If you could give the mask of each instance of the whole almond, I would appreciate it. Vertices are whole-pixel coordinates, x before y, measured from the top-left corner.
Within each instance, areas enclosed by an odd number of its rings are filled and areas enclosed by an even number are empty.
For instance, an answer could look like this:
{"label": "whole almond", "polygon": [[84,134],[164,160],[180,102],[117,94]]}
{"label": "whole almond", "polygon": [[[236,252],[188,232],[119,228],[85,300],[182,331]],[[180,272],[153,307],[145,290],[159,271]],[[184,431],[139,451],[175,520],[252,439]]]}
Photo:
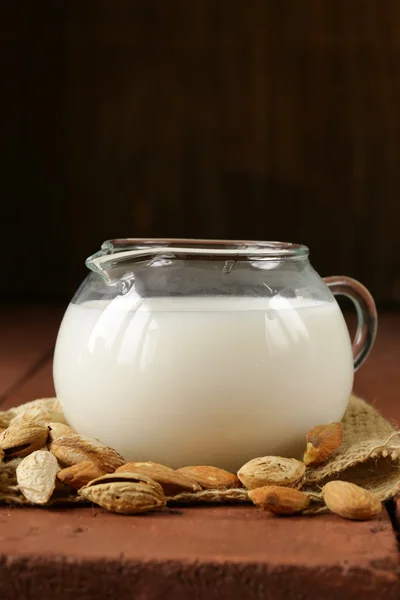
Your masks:
{"label": "whole almond", "polygon": [[120,467],[115,471],[116,473],[129,472],[133,472],[143,474],[149,477],[160,484],[164,492],[168,496],[172,496],[184,491],[189,492],[201,491],[201,487],[197,482],[190,479],[186,476],[168,467],[151,461],[146,462],[129,462]]}
{"label": "whole almond", "polygon": [[343,441],[343,425],[339,422],[334,422],[327,425],[320,425],[310,430],[307,434],[306,439],[307,445],[303,460],[307,466],[315,466],[324,464],[337,449]]}
{"label": "whole almond", "polygon": [[41,449],[46,443],[48,436],[48,428],[42,425],[32,422],[22,422],[9,426],[0,436],[0,448],[4,453],[6,458],[24,457],[37,450]]}
{"label": "whole almond", "polygon": [[52,409],[40,406],[36,406],[31,408],[25,412],[18,414],[12,419],[11,424],[13,424],[25,421],[34,421],[43,425],[46,425],[50,422],[54,422],[65,423],[65,419],[63,413]]}
{"label": "whole almond", "polygon": [[42,398],[27,402],[11,409],[13,413],[13,416],[19,415],[25,413],[30,410],[34,408],[38,408],[42,410],[49,410],[57,412],[62,412],[61,406],[57,398],[53,397],[54,398]]}
{"label": "whole almond", "polygon": [[50,450],[56,457],[62,466],[67,467],[72,466],[83,461],[91,461],[98,465],[101,469],[107,473],[111,473],[124,464],[126,460],[113,449],[107,446],[98,440],[74,433],[70,433],[56,439],[50,444]]}
{"label": "whole almond", "polygon": [[254,504],[264,509],[277,515],[290,515],[302,512],[309,506],[310,500],[308,495],[300,491],[293,488],[272,485],[269,485],[251,490],[248,495]]}
{"label": "whole almond", "polygon": [[374,518],[382,511],[382,505],[379,499],[371,492],[354,484],[343,481],[331,481],[324,486],[322,492],[326,506],[333,512],[343,518],[355,520],[369,520]]}
{"label": "whole almond", "polygon": [[50,498],[55,488],[56,482],[56,475],[59,470],[59,466],[55,457],[48,451],[38,450],[25,457],[17,467],[16,472],[18,486],[23,495],[31,502],[37,504],[46,504]]}
{"label": "whole almond", "polygon": [[106,474],[98,465],[91,461],[83,461],[72,466],[60,470],[57,474],[57,479],[61,482],[77,490],[86,485],[91,481]]}
{"label": "whole almond", "polygon": [[345,481],[331,481],[324,485],[322,490],[322,494],[326,505],[330,510],[344,519],[352,519],[356,521],[367,521],[376,517],[382,511],[382,504],[378,498],[371,492],[352,483]]}
{"label": "whole almond", "polygon": [[238,477],[245,487],[249,489],[253,489],[268,485],[273,485],[291,487],[295,487],[303,477],[305,472],[305,465],[297,459],[271,456],[266,456],[253,459],[241,467],[238,473]]}
{"label": "whole almond", "polygon": [[183,475],[196,482],[204,489],[227,489],[239,487],[240,483],[237,476],[223,469],[211,466],[188,466],[177,469],[176,472]]}
{"label": "whole almond", "polygon": [[52,441],[70,433],[75,433],[69,426],[63,423],[57,422],[47,422],[47,426],[49,430],[49,440]]}
{"label": "whole almond", "polygon": [[160,485],[148,477],[144,475],[132,473],[113,473],[97,478],[79,490],[79,495],[92,502],[112,512],[128,514],[133,514],[147,512],[164,507],[166,504],[166,498]]}

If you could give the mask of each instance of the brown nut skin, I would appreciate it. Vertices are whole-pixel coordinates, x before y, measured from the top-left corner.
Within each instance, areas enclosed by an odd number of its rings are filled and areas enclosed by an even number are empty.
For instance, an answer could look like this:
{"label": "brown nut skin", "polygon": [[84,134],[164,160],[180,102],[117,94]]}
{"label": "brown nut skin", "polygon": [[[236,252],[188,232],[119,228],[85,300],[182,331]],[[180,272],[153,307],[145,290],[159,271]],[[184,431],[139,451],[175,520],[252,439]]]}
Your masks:
{"label": "brown nut skin", "polygon": [[221,468],[210,466],[188,466],[177,469],[176,472],[184,475],[190,479],[196,482],[204,489],[228,489],[240,487],[240,482],[237,476]]}
{"label": "brown nut skin", "polygon": [[306,466],[318,466],[327,462],[331,456],[337,449],[343,441],[343,425],[339,422],[334,422],[329,424],[316,426],[308,432],[306,438],[307,445],[303,460]]}
{"label": "brown nut skin", "polygon": [[338,480],[329,482],[323,487],[322,493],[326,506],[333,512],[342,518],[354,520],[369,520],[374,518],[379,515],[382,510],[382,504],[378,498],[371,492],[352,483]]}
{"label": "brown nut skin", "polygon": [[167,496],[173,496],[183,492],[196,492],[201,490],[201,486],[197,482],[190,479],[186,476],[166,466],[150,461],[145,462],[129,462],[123,465],[116,470],[115,473],[130,472],[140,473],[146,475],[160,484]]}
{"label": "brown nut skin", "polygon": [[64,467],[72,466],[80,462],[89,460],[95,463],[105,472],[111,473],[124,464],[126,460],[113,449],[107,446],[98,440],[74,433],[70,433],[56,439],[50,444],[49,449],[56,457],[60,464]]}
{"label": "brown nut skin", "polygon": [[89,483],[91,481],[106,474],[106,472],[97,465],[91,461],[83,461],[70,467],[64,468],[57,473],[57,478],[60,482],[69,486],[76,490],[78,490]]}
{"label": "brown nut skin", "polygon": [[249,497],[255,505],[277,515],[288,515],[297,514],[307,509],[310,503],[310,499],[307,494],[295,489],[281,486],[268,485],[249,491]]}
{"label": "brown nut skin", "polygon": [[44,447],[48,438],[48,428],[35,422],[28,421],[11,425],[0,434],[0,448],[4,453],[4,458],[7,459],[27,456],[33,452]]}

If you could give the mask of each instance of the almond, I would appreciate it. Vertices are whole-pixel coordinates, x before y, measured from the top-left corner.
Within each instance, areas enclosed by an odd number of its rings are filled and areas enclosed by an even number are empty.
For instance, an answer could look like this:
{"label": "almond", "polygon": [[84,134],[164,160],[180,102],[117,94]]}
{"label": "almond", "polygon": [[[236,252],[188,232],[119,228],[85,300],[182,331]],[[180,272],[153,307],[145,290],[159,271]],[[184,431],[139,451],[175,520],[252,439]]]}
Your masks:
{"label": "almond", "polygon": [[0,449],[0,463],[2,462],[5,455],[3,450]]}
{"label": "almond", "polygon": [[50,422],[54,422],[65,423],[65,419],[63,413],[58,411],[43,407],[37,406],[17,415],[12,419],[11,424],[28,421],[34,421],[43,425],[46,425]]}
{"label": "almond", "polygon": [[302,512],[309,506],[310,502],[308,495],[293,488],[273,485],[269,485],[251,490],[248,495],[254,504],[264,509],[277,515],[290,515]]}
{"label": "almond", "polygon": [[211,466],[188,466],[177,469],[176,472],[183,475],[196,482],[204,489],[227,489],[239,487],[240,483],[237,476],[223,469]]}
{"label": "almond", "polygon": [[72,466],[83,461],[92,461],[107,473],[111,473],[124,464],[126,460],[113,449],[107,446],[98,440],[74,433],[70,433],[56,439],[50,444],[50,450],[56,457],[62,466],[67,467]]}
{"label": "almond", "polygon": [[306,437],[307,445],[303,460],[307,466],[316,466],[325,463],[329,458],[337,449],[343,441],[343,425],[339,422],[334,422],[327,425],[320,425],[312,429],[308,432]]}
{"label": "almond", "polygon": [[48,436],[48,428],[42,425],[32,422],[22,422],[9,426],[0,436],[0,448],[4,453],[6,458],[24,457],[37,450],[41,449],[46,443]]}
{"label": "almond", "polygon": [[331,481],[324,486],[322,491],[324,500],[327,507],[333,512],[343,518],[355,520],[369,520],[374,518],[382,511],[382,505],[379,499],[371,492],[354,484],[343,481]]}
{"label": "almond", "polygon": [[39,450],[33,452],[22,460],[16,469],[17,483],[22,494],[31,502],[35,504],[46,504],[54,491],[56,483],[56,475],[59,470],[59,466],[55,457],[48,451]]}
{"label": "almond", "polygon": [[11,409],[13,416],[19,415],[25,413],[33,408],[39,408],[43,410],[49,410],[58,412],[62,412],[61,406],[57,398],[53,397],[54,398],[42,398],[27,402]]}
{"label": "almond", "polygon": [[91,481],[106,474],[98,465],[91,461],[83,461],[61,470],[57,474],[57,479],[61,482],[77,490],[86,485]]}
{"label": "almond", "polygon": [[254,489],[268,485],[276,485],[280,486],[293,487],[297,485],[303,477],[305,472],[305,465],[297,459],[271,456],[266,456],[253,459],[241,467],[238,473],[239,480],[249,489]]}
{"label": "almond", "polygon": [[47,426],[49,430],[49,438],[51,442],[63,436],[71,433],[75,433],[69,426],[63,423],[57,422],[47,422]]}
{"label": "almond", "polygon": [[172,496],[185,491],[188,492],[193,492],[200,491],[201,487],[197,482],[190,479],[186,476],[166,466],[153,462],[150,461],[146,462],[130,462],[125,464],[117,469],[115,473],[132,472],[143,474],[149,477],[160,484],[164,492],[168,496]]}
{"label": "almond", "polygon": [[161,508],[166,505],[166,499],[161,486],[150,478],[144,475],[132,473],[113,473],[97,478],[79,490],[79,495],[92,502],[110,511],[119,513],[130,514],[142,513]]}

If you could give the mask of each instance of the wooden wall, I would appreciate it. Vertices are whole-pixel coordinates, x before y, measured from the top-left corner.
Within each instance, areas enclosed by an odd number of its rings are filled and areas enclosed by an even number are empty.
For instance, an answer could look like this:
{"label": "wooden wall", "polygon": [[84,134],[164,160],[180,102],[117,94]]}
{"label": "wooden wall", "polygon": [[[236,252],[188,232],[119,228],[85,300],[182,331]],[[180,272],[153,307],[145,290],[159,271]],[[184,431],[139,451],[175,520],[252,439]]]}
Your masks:
{"label": "wooden wall", "polygon": [[0,61],[2,72],[1,182],[3,260],[1,264],[0,291],[4,295],[69,297],[85,274],[83,259],[98,247],[103,239],[118,236],[185,236],[298,240],[311,246],[313,264],[322,274],[347,273],[366,282],[381,303],[400,300],[400,15],[400,1],[283,0],[117,0],[75,1],[37,0],[31,3],[6,3],[0,23]]}

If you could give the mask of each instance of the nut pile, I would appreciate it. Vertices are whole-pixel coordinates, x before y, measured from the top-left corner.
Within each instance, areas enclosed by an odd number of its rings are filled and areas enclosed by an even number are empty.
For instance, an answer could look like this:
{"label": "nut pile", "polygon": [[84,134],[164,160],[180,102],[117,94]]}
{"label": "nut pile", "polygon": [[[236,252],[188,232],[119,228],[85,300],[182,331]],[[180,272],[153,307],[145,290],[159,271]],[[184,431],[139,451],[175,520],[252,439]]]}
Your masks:
{"label": "nut pile", "polygon": [[346,519],[367,520],[376,517],[381,512],[381,502],[369,491],[349,482],[337,480],[328,482],[318,495],[301,491],[306,467],[323,465],[338,450],[343,438],[342,424],[338,423],[318,426],[309,431],[305,440],[306,446],[303,462],[296,459],[271,456],[254,458],[241,467],[237,475],[213,466],[187,466],[176,470],[154,462],[127,462],[113,449],[99,441],[76,433],[66,423],[57,399],[40,399],[5,412],[0,412],[0,464],[14,466],[17,489],[29,503],[47,506],[56,495],[86,500],[112,512],[128,514],[136,514],[161,509],[171,502],[190,496],[199,500],[212,493],[249,500],[256,506],[275,515],[291,515],[330,511]]}

